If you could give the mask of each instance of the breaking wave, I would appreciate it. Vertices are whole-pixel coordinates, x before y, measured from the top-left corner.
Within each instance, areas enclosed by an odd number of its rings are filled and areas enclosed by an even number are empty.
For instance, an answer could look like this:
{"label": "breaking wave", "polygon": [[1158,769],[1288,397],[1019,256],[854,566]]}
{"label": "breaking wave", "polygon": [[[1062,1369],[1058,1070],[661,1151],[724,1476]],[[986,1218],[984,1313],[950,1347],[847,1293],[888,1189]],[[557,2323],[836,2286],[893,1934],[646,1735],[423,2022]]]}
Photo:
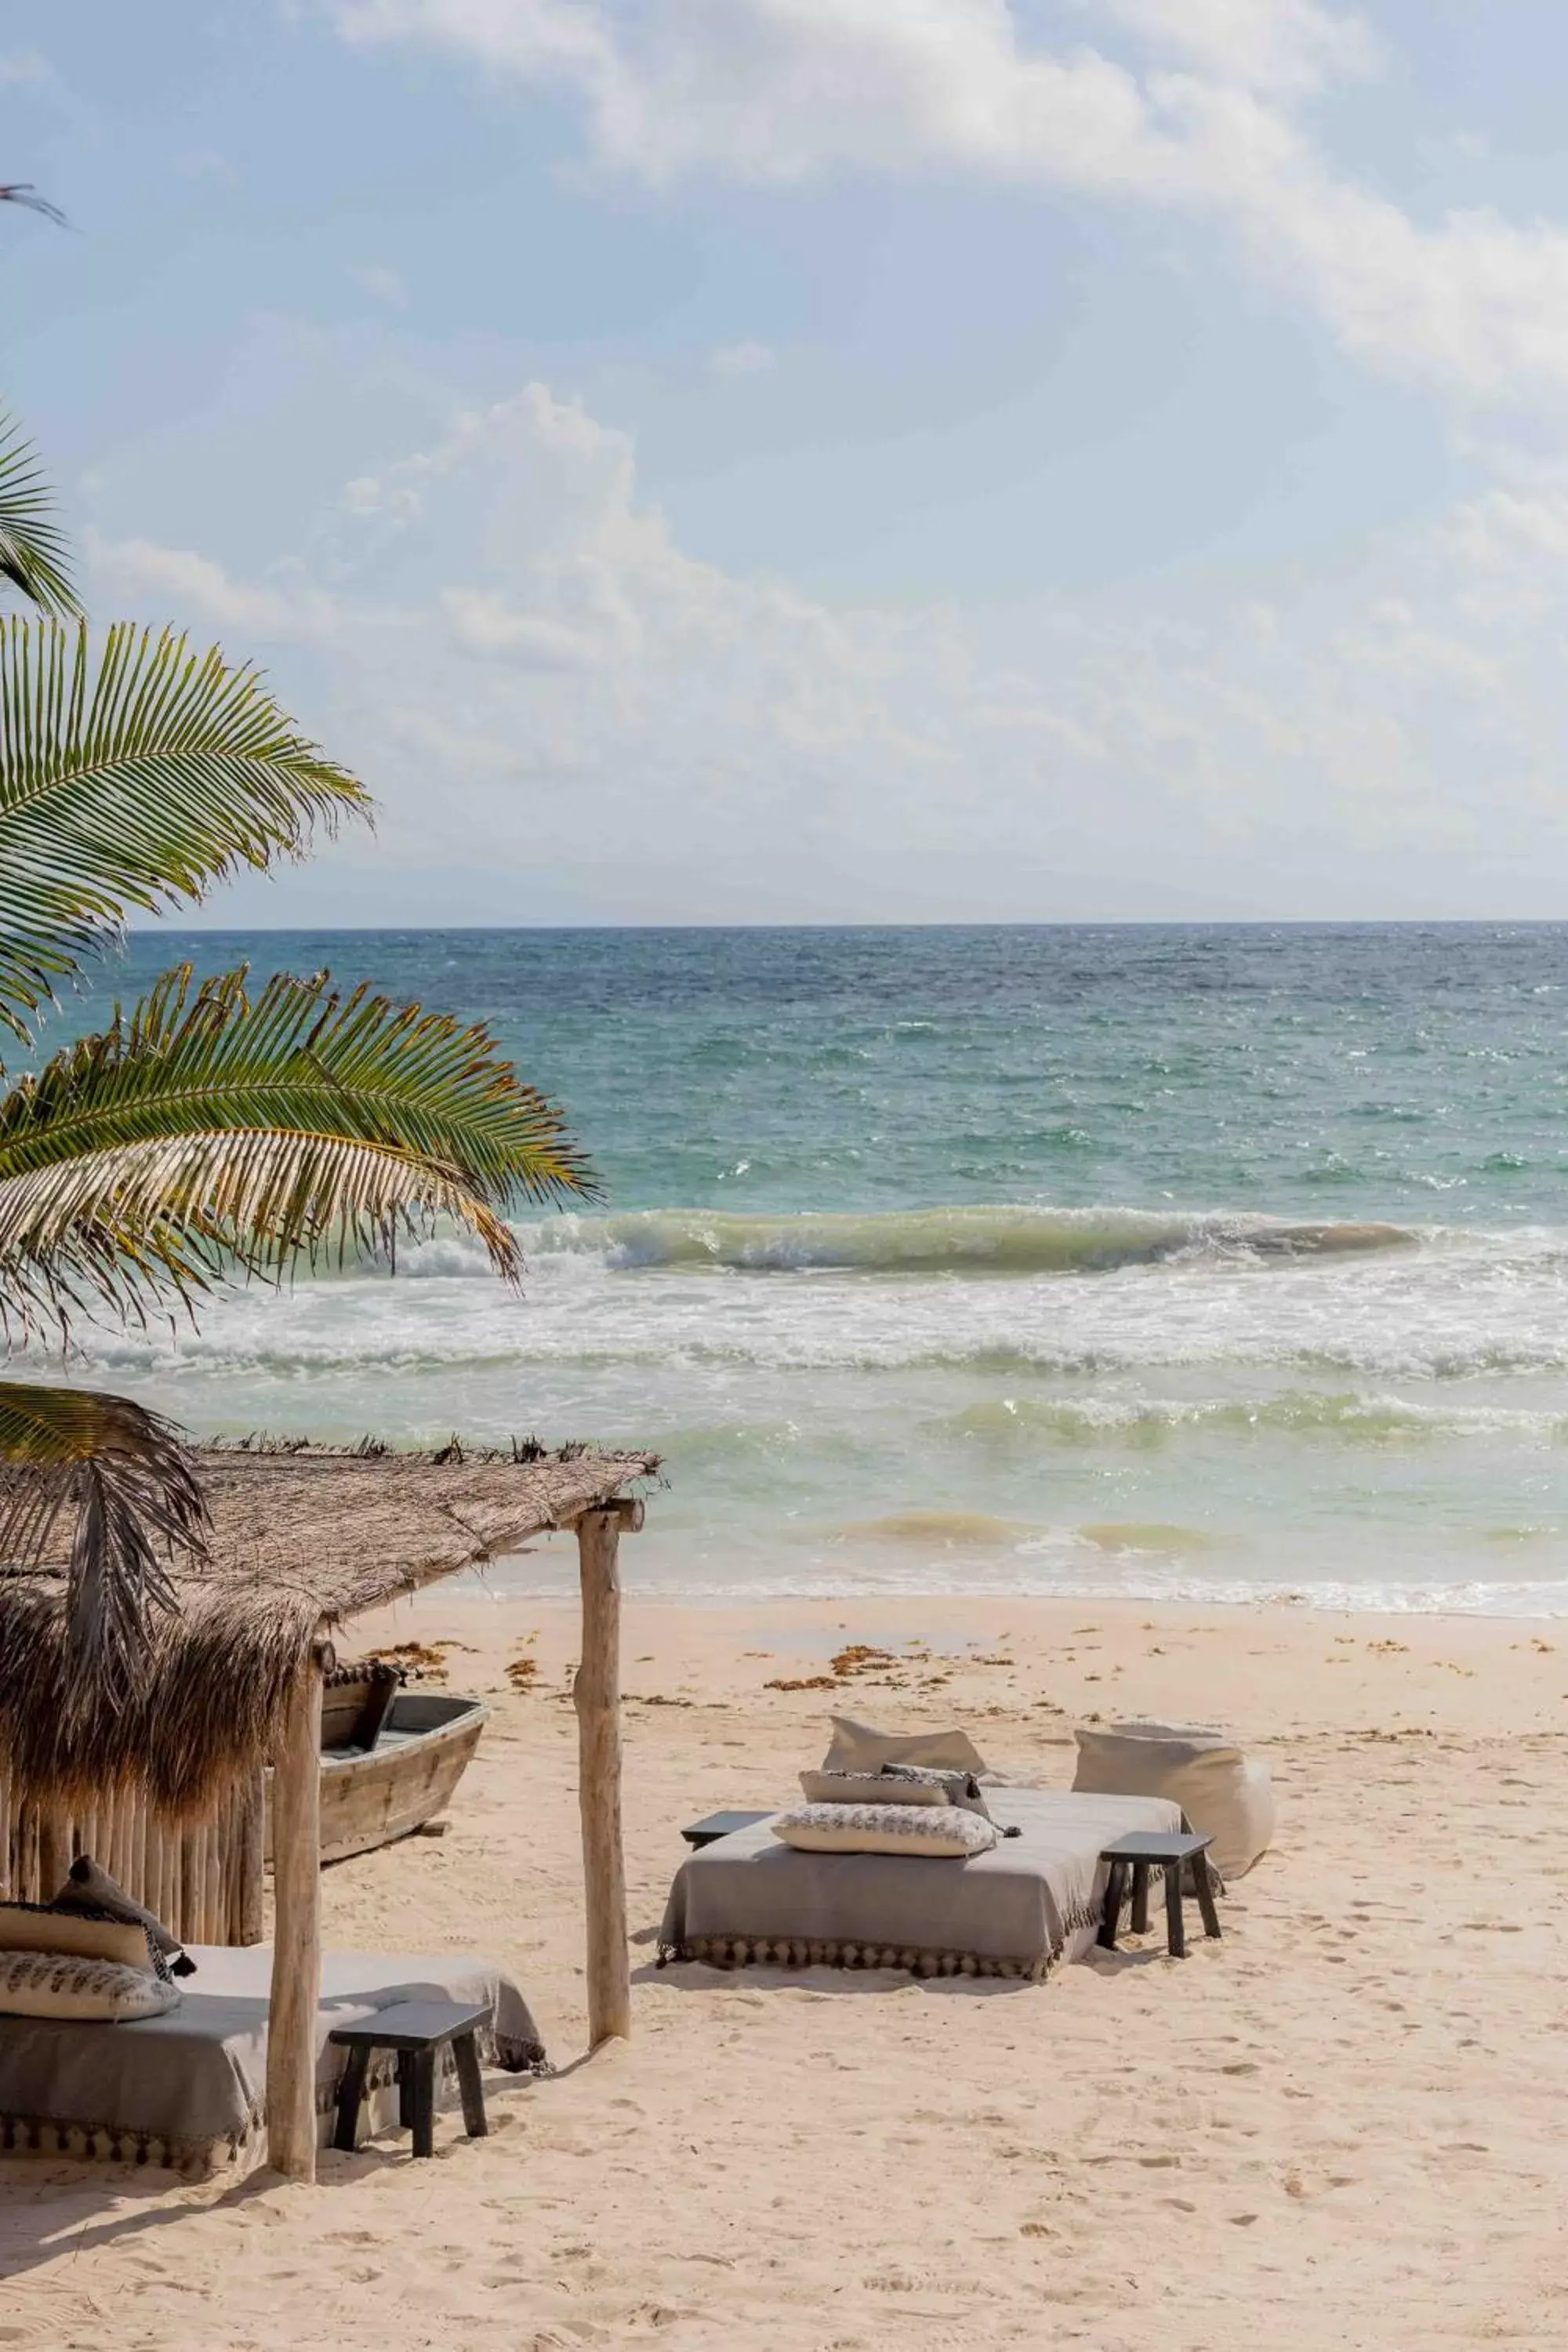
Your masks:
{"label": "breaking wave", "polygon": [[591,1254],[617,1267],[718,1267],[756,1272],[850,1271],[895,1274],[1088,1273],[1201,1255],[1285,1259],[1381,1252],[1415,1245],[1419,1235],[1403,1227],[1374,1222],[1287,1222],[1254,1216],[1091,1207],[1080,1209],[994,1206],[935,1208],[858,1214],[811,1213],[777,1216],[660,1210],[599,1218],[564,1216],[525,1231],[521,1239],[533,1258]]}

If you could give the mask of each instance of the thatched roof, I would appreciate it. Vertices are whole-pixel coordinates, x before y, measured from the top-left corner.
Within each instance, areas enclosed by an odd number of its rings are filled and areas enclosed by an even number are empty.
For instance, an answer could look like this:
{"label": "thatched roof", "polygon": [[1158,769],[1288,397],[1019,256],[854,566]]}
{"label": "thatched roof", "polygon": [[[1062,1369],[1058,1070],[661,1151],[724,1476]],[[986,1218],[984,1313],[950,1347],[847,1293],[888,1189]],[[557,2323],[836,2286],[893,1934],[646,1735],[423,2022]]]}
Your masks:
{"label": "thatched roof", "polygon": [[62,1576],[0,1569],[0,1757],[21,1791],[79,1798],[117,1784],[141,1783],[170,1811],[198,1811],[266,1759],[293,1677],[316,1634],[477,1561],[495,1557],[634,1488],[657,1470],[656,1456],[525,1447],[500,1453],[449,1447],[436,1454],[269,1444],[203,1450],[197,1457],[213,1521],[210,1557],[204,1568],[177,1575],[180,1613],[159,1622],[137,1694],[116,1714],[100,1708],[84,1717],[69,1701]]}

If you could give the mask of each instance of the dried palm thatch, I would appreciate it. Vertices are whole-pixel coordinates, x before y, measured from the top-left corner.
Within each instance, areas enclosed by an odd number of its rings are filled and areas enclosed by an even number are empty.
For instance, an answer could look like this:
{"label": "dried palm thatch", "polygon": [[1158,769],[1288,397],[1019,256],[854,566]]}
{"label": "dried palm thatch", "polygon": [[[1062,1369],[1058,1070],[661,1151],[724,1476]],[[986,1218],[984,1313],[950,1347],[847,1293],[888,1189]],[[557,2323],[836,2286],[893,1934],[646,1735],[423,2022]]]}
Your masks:
{"label": "dried palm thatch", "polygon": [[368,1444],[351,1451],[261,1441],[195,1454],[213,1526],[207,1563],[174,1577],[177,1612],[161,1620],[132,1696],[118,1708],[86,1706],[71,1694],[63,1561],[32,1571],[0,1569],[0,1767],[8,1766],[15,1795],[72,1801],[123,1786],[142,1789],[162,1811],[178,1816],[205,1811],[268,1758],[291,1684],[319,1633],[475,1562],[497,1556],[627,1492],[658,1471],[657,1456],[521,1445],[503,1452],[466,1449],[456,1441],[437,1454],[407,1454]]}

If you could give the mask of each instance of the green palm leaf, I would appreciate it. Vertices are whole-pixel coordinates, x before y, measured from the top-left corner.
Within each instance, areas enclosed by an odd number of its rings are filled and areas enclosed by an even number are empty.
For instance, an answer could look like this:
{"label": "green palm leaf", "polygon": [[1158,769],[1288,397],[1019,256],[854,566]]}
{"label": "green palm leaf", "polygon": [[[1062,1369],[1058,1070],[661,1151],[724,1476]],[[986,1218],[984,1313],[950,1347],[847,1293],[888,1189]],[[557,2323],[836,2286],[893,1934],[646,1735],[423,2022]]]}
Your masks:
{"label": "green palm leaf", "polygon": [[23,1326],[106,1307],[137,1314],[170,1292],[187,1298],[238,1270],[275,1278],[295,1259],[374,1249],[447,1216],[479,1235],[498,1271],[514,1282],[521,1268],[515,1240],[500,1213],[521,1196],[543,1201],[590,1192],[593,1181],[552,1107],[501,1058],[487,1031],[358,989],[342,996],[323,974],[307,982],[279,974],[250,998],[244,969],[197,985],[183,965],[106,1031],[65,1049],[0,1102],[0,1304]]}
{"label": "green palm leaf", "polygon": [[144,1317],[148,1307],[172,1293],[187,1301],[242,1273],[276,1278],[301,1256],[312,1264],[389,1247],[399,1231],[424,1234],[443,1215],[469,1228],[484,1243],[495,1270],[515,1284],[521,1268],[516,1241],[506,1223],[452,1171],[402,1152],[329,1136],[240,1129],[129,1144],[0,1182],[0,1294],[9,1326],[23,1333],[47,1322],[68,1328],[73,1313]]}
{"label": "green palm leaf", "polygon": [[59,981],[118,931],[130,909],[156,912],[201,898],[216,880],[305,853],[313,831],[369,805],[362,785],[293,727],[250,667],[229,665],[216,649],[197,655],[183,636],[114,626],[95,656],[86,630],[10,616],[0,624],[0,1020],[18,1036]]}
{"label": "green palm leaf", "polygon": [[47,614],[63,617],[76,614],[79,609],[70,580],[67,541],[54,520],[55,500],[34,447],[7,412],[0,408],[0,576]]}
{"label": "green palm leaf", "polygon": [[175,1606],[168,1562],[173,1555],[204,1556],[207,1512],[194,1469],[169,1424],[130,1400],[64,1388],[0,1381],[0,1570],[34,1567],[56,1555],[55,1538],[62,1517],[72,1522],[68,1570],[68,1602],[73,1650],[84,1702],[113,1699],[125,1687],[151,1612]]}

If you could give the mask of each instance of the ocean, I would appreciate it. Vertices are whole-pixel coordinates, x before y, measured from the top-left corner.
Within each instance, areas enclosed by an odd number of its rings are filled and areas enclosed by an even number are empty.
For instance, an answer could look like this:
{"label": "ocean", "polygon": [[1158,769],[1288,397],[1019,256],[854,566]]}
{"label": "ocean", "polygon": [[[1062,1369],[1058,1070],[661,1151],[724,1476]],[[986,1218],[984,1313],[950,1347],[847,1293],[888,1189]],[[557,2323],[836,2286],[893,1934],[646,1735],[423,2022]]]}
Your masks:
{"label": "ocean", "polygon": [[[465,1239],[444,1235],[374,1269],[239,1294],[203,1311],[199,1331],[81,1333],[74,1376],[155,1402],[196,1433],[627,1440],[660,1450],[669,1482],[625,1558],[628,1585],[687,1597],[954,1592],[1302,1599],[1341,1606],[1553,1613],[1568,1609],[1568,926],[1396,926],[143,934],[48,1030],[58,1040],[185,954],[204,969],[331,970],[488,1023],[527,1076],[564,1104],[605,1188],[592,1212],[519,1221],[530,1264],[524,1297],[509,1296]],[[492,1568],[491,1584],[539,1593],[566,1589],[572,1564],[559,1543]]]}

